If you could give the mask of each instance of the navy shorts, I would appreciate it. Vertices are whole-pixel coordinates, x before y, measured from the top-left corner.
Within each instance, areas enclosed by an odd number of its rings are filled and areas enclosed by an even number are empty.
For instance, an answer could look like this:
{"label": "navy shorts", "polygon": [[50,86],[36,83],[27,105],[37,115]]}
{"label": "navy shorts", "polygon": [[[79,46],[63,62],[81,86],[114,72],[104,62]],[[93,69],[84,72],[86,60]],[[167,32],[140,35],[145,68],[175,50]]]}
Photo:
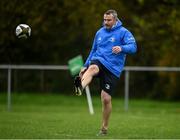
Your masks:
{"label": "navy shorts", "polygon": [[90,64],[91,65],[95,64],[96,65],[98,66],[99,70],[99,72],[97,76],[95,77],[98,77],[100,80],[100,86],[101,90],[103,90],[109,94],[110,95],[112,95],[115,88],[117,84],[119,78],[117,77],[113,74],[103,65],[102,65],[100,61],[96,60],[92,60]]}

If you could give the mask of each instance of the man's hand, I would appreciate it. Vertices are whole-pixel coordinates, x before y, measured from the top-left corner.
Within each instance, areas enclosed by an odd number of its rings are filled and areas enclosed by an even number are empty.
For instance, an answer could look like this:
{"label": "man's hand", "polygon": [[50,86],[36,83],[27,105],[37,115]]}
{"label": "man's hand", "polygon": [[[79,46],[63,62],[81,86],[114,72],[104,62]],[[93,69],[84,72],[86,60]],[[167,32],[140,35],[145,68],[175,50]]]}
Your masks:
{"label": "man's hand", "polygon": [[112,52],[116,54],[120,53],[122,50],[120,46],[115,46],[113,47],[112,48]]}
{"label": "man's hand", "polygon": [[81,68],[79,75],[81,79],[83,75],[87,69],[87,67],[82,67],[84,68]]}

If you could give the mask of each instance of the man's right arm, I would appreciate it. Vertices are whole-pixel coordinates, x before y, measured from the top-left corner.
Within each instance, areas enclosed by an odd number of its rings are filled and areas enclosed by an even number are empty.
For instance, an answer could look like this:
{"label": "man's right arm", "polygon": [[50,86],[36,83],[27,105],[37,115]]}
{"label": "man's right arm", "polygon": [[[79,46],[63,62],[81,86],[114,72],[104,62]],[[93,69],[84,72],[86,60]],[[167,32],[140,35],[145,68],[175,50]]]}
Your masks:
{"label": "man's right arm", "polygon": [[84,63],[84,67],[88,67],[90,64],[91,59],[93,55],[97,49],[96,40],[96,35],[93,42],[93,45],[90,53],[87,59],[86,60],[85,65]]}
{"label": "man's right arm", "polygon": [[79,76],[82,77],[82,76],[85,72],[90,64],[91,59],[97,48],[96,43],[96,35],[93,42],[93,45],[90,53],[87,59],[86,60],[86,61],[83,68],[80,70]]}

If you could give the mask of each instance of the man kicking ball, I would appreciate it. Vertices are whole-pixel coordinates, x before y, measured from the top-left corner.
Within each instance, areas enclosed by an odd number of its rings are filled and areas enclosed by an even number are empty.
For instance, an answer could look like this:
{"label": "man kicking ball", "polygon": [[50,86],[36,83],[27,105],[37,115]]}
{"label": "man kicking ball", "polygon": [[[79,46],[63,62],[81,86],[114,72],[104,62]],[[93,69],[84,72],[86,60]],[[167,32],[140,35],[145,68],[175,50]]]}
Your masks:
{"label": "man kicking ball", "polygon": [[102,107],[102,125],[100,129],[99,135],[105,135],[107,134],[109,118],[111,113],[112,107],[111,100],[111,96],[119,78],[124,67],[126,56],[127,54],[131,54],[137,52],[137,48],[135,39],[131,33],[131,32],[126,29],[126,28],[122,26],[122,22],[118,19],[117,12],[114,10],[109,10],[104,13],[104,22],[103,27],[98,30],[95,36],[93,44],[92,49],[84,65],[79,74],[80,75],[75,78],[74,83],[75,87],[75,91],[77,95],[81,95],[84,88],[92,81],[93,77],[98,77],[100,80],[101,95]]}

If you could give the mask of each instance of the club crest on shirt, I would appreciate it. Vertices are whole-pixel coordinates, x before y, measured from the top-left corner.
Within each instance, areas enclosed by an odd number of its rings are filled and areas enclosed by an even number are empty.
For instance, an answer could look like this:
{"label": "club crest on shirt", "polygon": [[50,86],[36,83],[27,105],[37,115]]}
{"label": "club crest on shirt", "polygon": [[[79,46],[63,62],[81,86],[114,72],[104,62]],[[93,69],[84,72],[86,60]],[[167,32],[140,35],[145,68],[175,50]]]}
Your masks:
{"label": "club crest on shirt", "polygon": [[112,36],[109,40],[109,41],[114,42],[115,42],[115,38],[113,37]]}

